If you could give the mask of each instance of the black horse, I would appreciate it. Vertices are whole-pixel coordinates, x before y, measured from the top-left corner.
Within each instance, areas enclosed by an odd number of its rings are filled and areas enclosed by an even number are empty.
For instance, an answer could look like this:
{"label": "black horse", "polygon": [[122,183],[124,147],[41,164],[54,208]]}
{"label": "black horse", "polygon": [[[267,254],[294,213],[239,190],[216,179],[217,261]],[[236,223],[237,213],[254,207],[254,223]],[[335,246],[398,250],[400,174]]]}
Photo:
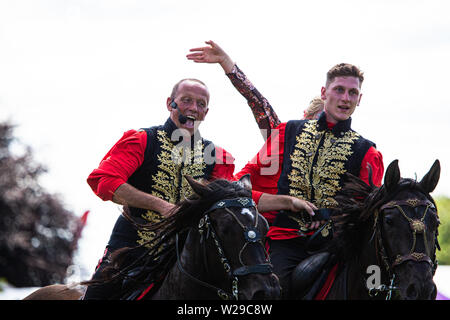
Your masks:
{"label": "black horse", "polygon": [[[235,182],[224,180],[216,180],[208,184],[203,184],[187,176],[185,177],[196,194],[177,205],[172,215],[158,223],[152,224],[137,224],[125,209],[124,214],[138,229],[155,232],[155,238],[141,246],[146,248],[145,253],[129,264],[124,263],[125,257],[139,247],[118,249],[112,256],[110,266],[104,269],[104,278],[82,282],[83,285],[93,285],[110,281],[118,281],[122,283],[123,291],[119,293],[111,293],[111,299],[265,299],[278,299],[281,291],[278,279],[272,272],[272,267],[264,245],[265,236],[268,230],[268,224],[264,217],[259,214],[251,197],[251,184],[248,175]],[[73,287],[60,284],[40,288],[24,299],[37,300],[69,300],[80,299],[84,291],[82,287]]]}
{"label": "black horse", "polygon": [[401,178],[397,159],[387,169],[383,187],[369,186],[355,176],[348,175],[341,193],[337,198],[340,208],[339,213],[333,216],[334,235],[327,249],[336,259],[338,267],[335,280],[328,293],[327,299],[435,299],[437,292],[433,278],[437,265],[435,252],[439,245],[437,241],[439,220],[435,203],[430,194],[436,187],[440,174],[440,165],[438,159],[420,182],[411,179]]}
{"label": "black horse", "polygon": [[189,177],[185,177],[194,191],[194,195],[179,204],[172,215],[156,224],[137,224],[129,217],[137,229],[155,232],[157,237],[144,245],[148,248],[145,254],[130,265],[122,265],[123,257],[132,252],[132,248],[120,249],[112,258],[111,268],[104,269],[109,281],[122,281],[124,289],[121,298],[131,299],[277,299],[281,293],[278,279],[272,272],[272,268],[264,244],[264,239],[268,229],[268,223],[258,212],[251,196],[251,185],[249,176],[245,176],[235,183],[224,180],[216,180],[208,184],[202,184]]}

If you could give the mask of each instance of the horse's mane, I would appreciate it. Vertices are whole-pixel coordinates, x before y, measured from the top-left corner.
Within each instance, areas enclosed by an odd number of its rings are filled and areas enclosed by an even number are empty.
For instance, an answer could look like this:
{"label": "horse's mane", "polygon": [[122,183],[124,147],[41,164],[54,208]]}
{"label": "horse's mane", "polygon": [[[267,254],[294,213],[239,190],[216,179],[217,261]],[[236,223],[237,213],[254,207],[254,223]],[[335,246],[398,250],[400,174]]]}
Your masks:
{"label": "horse's mane", "polygon": [[384,204],[392,200],[400,192],[406,190],[422,192],[433,204],[435,200],[425,191],[416,180],[401,177],[396,187],[388,192],[385,186],[377,187],[371,183],[369,185],[359,178],[351,174],[347,173],[344,179],[344,183],[342,188],[336,197],[338,204],[338,208],[332,217],[334,231],[333,238],[326,247],[326,250],[333,252],[339,260],[344,261],[348,260],[360,252],[364,244],[363,237],[366,236],[363,231],[368,229],[368,224],[373,223],[374,213]]}
{"label": "horse's mane", "polygon": [[[143,280],[147,283],[155,282],[163,277],[174,264],[176,261],[175,238],[177,234],[180,239],[180,247],[182,247],[186,238],[189,229],[198,225],[205,212],[215,203],[223,199],[239,197],[251,197],[251,192],[243,187],[240,183],[230,181],[222,179],[219,179],[209,183],[203,183],[202,196],[195,194],[177,204],[169,216],[156,223],[139,223],[131,216],[128,208],[124,205],[123,216],[139,231],[154,232],[156,236],[141,245],[131,248],[122,248],[115,251],[111,256],[109,266],[104,269],[102,279],[85,282],[85,284],[95,284],[113,281],[123,281],[129,271],[137,267],[143,267],[140,273],[134,276],[135,280]],[[126,258],[138,248],[145,248],[144,253],[130,264]]]}

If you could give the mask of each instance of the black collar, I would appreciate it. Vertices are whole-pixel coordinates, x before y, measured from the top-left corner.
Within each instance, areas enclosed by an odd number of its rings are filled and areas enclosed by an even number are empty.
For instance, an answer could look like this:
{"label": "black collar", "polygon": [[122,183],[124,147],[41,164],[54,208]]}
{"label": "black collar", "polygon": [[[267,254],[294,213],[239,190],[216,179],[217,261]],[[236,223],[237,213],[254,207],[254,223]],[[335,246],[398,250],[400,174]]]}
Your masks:
{"label": "black collar", "polygon": [[[351,117],[346,120],[337,122],[331,130],[331,131],[335,136],[339,136],[350,130],[351,130]],[[322,113],[317,121],[318,125],[318,130],[321,131],[329,130],[326,118],[326,114],[327,113],[323,112]]]}
{"label": "black collar", "polygon": [[[169,117],[163,126],[163,129],[167,134],[173,143],[177,144],[182,142],[184,137],[180,134],[174,134],[173,136],[173,132],[178,128],[174,122],[172,121],[170,117]],[[191,147],[193,147],[194,143],[202,139],[201,135],[199,130],[197,130],[194,135],[190,136]]]}

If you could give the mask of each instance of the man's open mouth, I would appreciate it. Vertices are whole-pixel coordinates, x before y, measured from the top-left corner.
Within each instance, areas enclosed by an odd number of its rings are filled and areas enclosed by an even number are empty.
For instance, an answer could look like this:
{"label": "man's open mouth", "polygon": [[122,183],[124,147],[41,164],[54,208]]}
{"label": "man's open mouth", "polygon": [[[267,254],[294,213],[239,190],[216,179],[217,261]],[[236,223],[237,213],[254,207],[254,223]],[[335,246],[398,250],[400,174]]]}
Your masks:
{"label": "man's open mouth", "polygon": [[187,120],[185,125],[190,126],[188,127],[193,127],[196,120],[197,122],[197,119],[193,116],[186,116]]}

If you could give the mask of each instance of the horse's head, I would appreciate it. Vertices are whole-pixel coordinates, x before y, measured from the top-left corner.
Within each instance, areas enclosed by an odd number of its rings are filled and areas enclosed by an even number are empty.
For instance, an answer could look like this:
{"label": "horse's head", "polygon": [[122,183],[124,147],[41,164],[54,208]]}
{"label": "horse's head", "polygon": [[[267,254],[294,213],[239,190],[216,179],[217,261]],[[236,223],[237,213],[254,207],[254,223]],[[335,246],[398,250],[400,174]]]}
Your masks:
{"label": "horse's head", "polygon": [[206,185],[196,181],[190,177],[186,177],[196,195],[207,200],[213,195],[217,197],[222,192],[217,189],[217,183],[221,184],[219,190],[232,190],[208,207],[199,221],[197,231],[204,249],[203,262],[210,276],[209,283],[223,290],[221,293],[227,298],[250,299],[273,299],[280,296],[280,288],[278,279],[272,272],[272,268],[264,244],[264,239],[269,227],[267,222],[263,216],[259,214],[251,197],[251,183],[248,174],[236,182],[220,181]]}
{"label": "horse's head", "polygon": [[437,236],[439,221],[435,204],[430,194],[435,188],[438,182],[440,174],[440,165],[437,159],[429,171],[420,182],[401,178],[397,159],[388,166],[385,177],[384,185],[380,190],[385,194],[376,211],[375,224],[377,235],[377,243],[382,261],[391,278],[394,278],[393,284],[397,289],[401,299],[434,299],[437,293],[433,278],[436,265],[436,258],[435,254],[437,242]]}

